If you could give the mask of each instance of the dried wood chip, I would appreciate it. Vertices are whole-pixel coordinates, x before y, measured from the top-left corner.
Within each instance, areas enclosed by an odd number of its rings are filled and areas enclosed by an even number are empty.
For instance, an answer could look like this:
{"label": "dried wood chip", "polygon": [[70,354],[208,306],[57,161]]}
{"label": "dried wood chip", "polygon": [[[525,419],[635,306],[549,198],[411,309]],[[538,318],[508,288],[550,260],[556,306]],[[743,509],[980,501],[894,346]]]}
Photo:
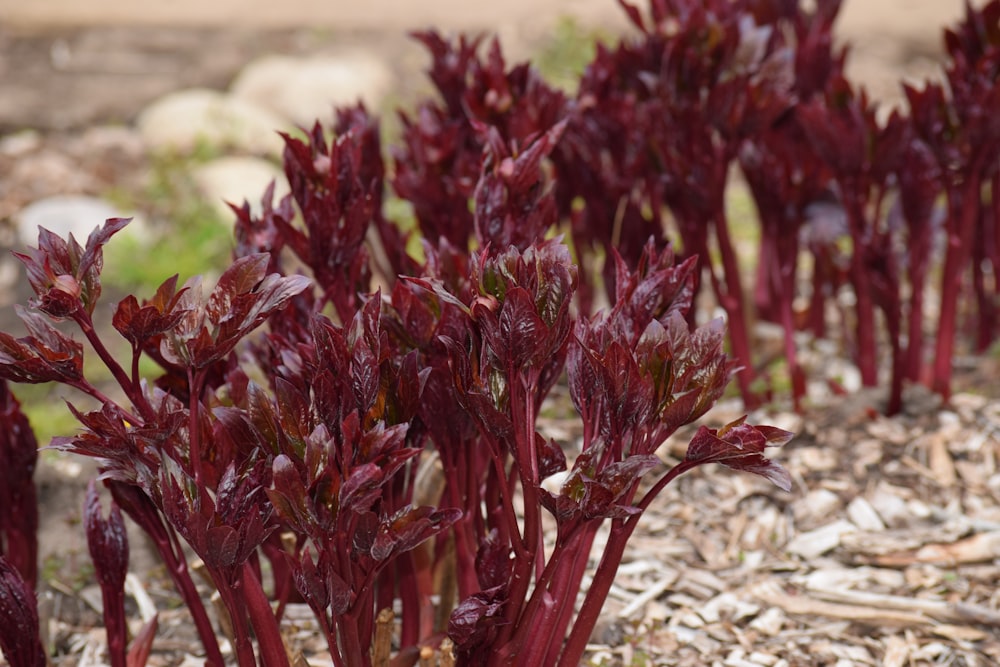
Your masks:
{"label": "dried wood chip", "polygon": [[835,448],[806,447],[802,447],[794,450],[792,455],[793,467],[815,472],[828,472],[836,470],[841,466]]}
{"label": "dried wood chip", "polygon": [[985,408],[990,400],[985,396],[963,392],[959,392],[952,395],[950,399],[950,404],[959,414],[959,416],[967,421],[973,421],[977,412]]}
{"label": "dried wood chip", "polygon": [[880,482],[875,489],[867,498],[886,524],[891,528],[899,528],[907,526],[914,521],[906,502],[912,495],[909,490],[884,482]]}
{"label": "dried wood chip", "polygon": [[157,613],[156,605],[147,592],[140,579],[135,574],[130,572],[126,575],[125,584],[125,590],[135,601],[139,610],[140,616],[143,623],[148,623]]}
{"label": "dried wood chip", "polygon": [[946,623],[961,623],[971,621],[982,624],[1000,626],[1000,612],[978,605],[963,603],[957,603],[904,596],[891,595],[849,590],[818,589],[811,592],[821,600],[869,607],[873,610],[898,611],[913,611]]}
{"label": "dried wood chip", "polygon": [[777,665],[781,660],[776,656],[758,651],[754,651],[747,657],[753,664],[769,667]]}
{"label": "dried wood chip", "polygon": [[654,600],[658,597],[670,586],[677,580],[679,573],[675,570],[668,570],[666,574],[638,595],[621,610],[618,614],[619,618],[628,618],[640,610],[648,603]]}
{"label": "dried wood chip", "polygon": [[761,611],[759,606],[738,597],[734,593],[725,592],[710,600],[697,610],[705,621],[709,623],[717,623],[724,617],[728,620],[736,621],[756,615]]}
{"label": "dried wood chip", "polygon": [[749,626],[763,634],[772,637],[778,635],[781,631],[787,618],[784,612],[778,607],[771,607],[750,622]]}
{"label": "dried wood chip", "polygon": [[824,488],[812,490],[792,503],[793,516],[798,524],[808,527],[827,521],[831,515],[841,507],[841,501],[838,495]]}
{"label": "dried wood chip", "polygon": [[951,647],[939,642],[932,642],[923,645],[918,649],[912,652],[911,657],[912,660],[935,660],[953,653]]}
{"label": "dried wood chip", "polygon": [[928,454],[928,464],[936,480],[941,486],[948,487],[952,486],[956,483],[957,479],[954,463],[948,448],[948,442],[943,433],[938,433],[931,436]]}
{"label": "dried wood chip", "polygon": [[847,520],[837,520],[820,528],[800,534],[785,546],[785,550],[789,553],[807,559],[812,559],[820,556],[838,547],[841,543],[841,539],[845,534],[857,531],[856,527]]}
{"label": "dried wood chip", "polygon": [[908,455],[904,455],[898,460],[904,465],[921,476],[925,479],[931,482],[938,483],[938,479],[935,471]]}
{"label": "dried wood chip", "polygon": [[853,476],[859,479],[863,479],[867,476],[870,469],[881,467],[882,463],[886,458],[884,454],[884,447],[885,443],[879,439],[866,439],[855,443],[854,450],[857,454],[852,466]]}
{"label": "dried wood chip", "polygon": [[680,625],[692,629],[697,629],[702,628],[705,624],[704,620],[695,612],[690,609],[682,609],[677,611],[671,616],[670,626]]}
{"label": "dried wood chip", "polygon": [[741,648],[731,650],[722,663],[726,667],[760,667],[761,663],[755,662],[746,658],[746,652]]}
{"label": "dried wood chip", "polygon": [[847,506],[847,513],[849,518],[854,525],[861,530],[879,532],[885,530],[886,526],[872,505],[863,497],[860,496],[853,499]]}
{"label": "dried wood chip", "polygon": [[900,421],[881,417],[868,423],[866,431],[873,437],[885,442],[896,444],[903,444],[907,442],[909,438],[909,434],[906,428]]}
{"label": "dried wood chip", "polygon": [[776,539],[779,534],[784,534],[787,530],[787,522],[774,507],[768,506],[749,521],[740,539],[740,543],[744,549],[758,549],[770,543],[773,535]]}
{"label": "dried wood chip", "polygon": [[684,579],[688,582],[692,582],[716,591],[722,591],[729,587],[727,583],[711,572],[698,568],[692,568],[684,571]]}
{"label": "dried wood chip", "polygon": [[981,462],[963,461],[956,461],[955,468],[964,485],[971,488],[984,488],[988,485],[990,473]]}
{"label": "dried wood chip", "polygon": [[874,586],[892,589],[897,589],[908,583],[905,575],[897,570],[893,569],[862,566],[850,568],[843,567],[819,569],[805,574],[792,577],[792,583],[804,586],[808,589],[827,590],[858,588],[869,589]]}
{"label": "dried wood chip", "polygon": [[925,625],[931,623],[930,619],[923,614],[889,609],[882,609],[862,604],[843,604],[821,600],[799,593],[788,594],[776,582],[770,581],[755,585],[751,590],[752,594],[766,604],[775,605],[792,615],[814,615],[880,625],[905,626]]}
{"label": "dried wood chip", "polygon": [[704,562],[714,567],[719,567],[727,565],[724,558],[725,549],[725,545],[718,534],[702,532],[704,530],[692,524],[689,529],[684,531],[684,536],[694,547]]}
{"label": "dried wood chip", "polygon": [[963,540],[948,544],[929,544],[918,550],[914,556],[915,562],[931,563],[949,565],[990,561],[1000,556],[1000,531],[995,532],[979,533]]}
{"label": "dried wood chip", "polygon": [[905,667],[910,654],[910,646],[905,639],[897,635],[894,635],[887,638],[885,644],[885,652],[882,661],[882,667]]}
{"label": "dried wood chip", "polygon": [[982,641],[989,638],[990,634],[978,629],[967,626],[962,626],[945,624],[936,626],[931,630],[934,634],[954,641],[971,642],[975,642]]}
{"label": "dried wood chip", "polygon": [[859,531],[843,534],[841,544],[845,550],[865,562],[887,566],[901,567],[917,562],[915,553],[926,545],[958,540],[969,533],[971,527],[964,519],[929,527],[893,530],[881,532]]}

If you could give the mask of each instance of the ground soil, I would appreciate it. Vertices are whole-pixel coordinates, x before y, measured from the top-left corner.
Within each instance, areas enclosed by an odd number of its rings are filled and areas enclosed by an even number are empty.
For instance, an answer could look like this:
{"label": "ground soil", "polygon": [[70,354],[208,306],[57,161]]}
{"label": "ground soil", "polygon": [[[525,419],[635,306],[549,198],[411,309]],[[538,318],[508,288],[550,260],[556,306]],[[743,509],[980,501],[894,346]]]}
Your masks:
{"label": "ground soil", "polygon": [[[434,26],[447,31],[486,31],[499,33],[508,52],[522,58],[543,42],[561,17],[572,16],[580,25],[614,32],[625,27],[624,15],[613,0],[508,0],[498,3],[451,0],[376,0],[362,3],[321,0],[291,0],[279,3],[256,0],[231,0],[213,3],[189,0],[159,3],[136,3],[129,0],[48,0],[44,2],[0,0],[0,132],[29,127],[41,130],[78,128],[98,122],[129,122],[146,103],[171,90],[198,85],[223,88],[244,63],[259,53],[303,53],[349,45],[367,48],[409,72],[408,61],[422,62],[420,51],[408,44],[407,31]],[[846,0],[837,28],[841,40],[854,44],[849,73],[883,98],[897,99],[899,76],[918,78],[933,74],[941,52],[941,27],[962,15],[961,0]]]}

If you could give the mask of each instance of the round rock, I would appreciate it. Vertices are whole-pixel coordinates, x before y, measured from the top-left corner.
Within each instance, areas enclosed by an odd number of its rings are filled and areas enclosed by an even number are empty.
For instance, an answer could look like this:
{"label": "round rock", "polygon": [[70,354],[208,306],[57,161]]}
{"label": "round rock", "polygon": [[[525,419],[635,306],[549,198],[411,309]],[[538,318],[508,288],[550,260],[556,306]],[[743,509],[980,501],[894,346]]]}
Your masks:
{"label": "round rock", "polygon": [[288,127],[286,121],[249,101],[207,89],[190,89],[169,94],[154,102],[140,113],[137,124],[144,141],[152,148],[189,152],[202,142],[220,149],[236,149],[257,154],[280,155],[284,144],[277,132]]}
{"label": "round rock", "polygon": [[[98,198],[84,195],[57,195],[39,200],[27,206],[13,216],[17,229],[17,240],[21,247],[29,245],[37,246],[38,228],[43,227],[64,239],[71,233],[80,245],[84,245],[91,232],[96,228],[102,226],[108,218],[123,217],[131,217],[131,215]],[[131,229],[136,226],[133,222],[127,229]]]}
{"label": "round rock", "polygon": [[335,56],[318,56],[302,58],[277,55],[265,56],[248,64],[231,84],[231,91],[234,96],[270,110],[301,127],[311,127],[317,119],[325,123],[332,121],[334,107],[355,105],[360,99],[370,109],[377,109],[392,86],[392,76],[387,66],[380,60],[370,55],[359,52],[351,52]]}
{"label": "round rock", "polygon": [[269,184],[275,182],[274,202],[278,201],[289,192],[289,187],[282,171],[272,163],[261,158],[243,157],[227,157],[214,160],[198,167],[193,173],[193,177],[200,192],[211,204],[222,220],[227,221],[234,219],[234,214],[226,202],[239,206],[245,201],[249,202],[253,211],[259,214],[261,209],[260,200]]}

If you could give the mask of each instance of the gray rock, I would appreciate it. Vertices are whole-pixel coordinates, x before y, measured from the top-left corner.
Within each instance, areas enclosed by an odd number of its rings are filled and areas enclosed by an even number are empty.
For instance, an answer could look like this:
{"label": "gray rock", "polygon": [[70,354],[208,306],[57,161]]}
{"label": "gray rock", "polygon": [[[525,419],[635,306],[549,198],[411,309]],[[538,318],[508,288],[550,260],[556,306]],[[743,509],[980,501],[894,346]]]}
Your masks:
{"label": "gray rock", "polygon": [[42,142],[41,134],[37,131],[32,129],[27,129],[6,136],[0,137],[0,156],[10,157],[14,158],[23,156],[36,150],[41,146]]}
{"label": "gray rock", "polygon": [[278,155],[283,150],[283,142],[276,132],[289,125],[279,117],[245,99],[240,99],[209,89],[190,89],[169,94],[156,101],[141,112],[136,123],[146,144],[151,148],[176,150],[184,152],[191,151],[201,142],[220,149],[233,148],[252,153]]}
{"label": "gray rock", "polygon": [[[122,217],[131,217],[130,213],[122,210],[99,198],[82,195],[58,195],[39,200],[27,206],[13,216],[17,229],[18,243],[22,248],[28,245],[37,246],[38,227],[43,227],[64,238],[71,233],[82,246],[93,230],[103,225],[107,218]],[[139,225],[134,222],[121,233],[134,233]]]}
{"label": "gray rock", "polygon": [[268,109],[300,126],[309,127],[318,119],[325,123],[332,119],[334,106],[354,105],[359,99],[370,109],[377,109],[392,86],[392,76],[387,66],[380,60],[370,55],[359,52],[351,52],[336,56],[321,56],[302,58],[276,55],[266,56],[247,65],[230,86],[232,94],[238,98]]}
{"label": "gray rock", "polygon": [[275,181],[275,202],[289,192],[289,187],[282,171],[272,163],[261,158],[243,157],[224,157],[209,162],[197,168],[193,174],[194,181],[205,198],[211,203],[222,220],[228,221],[233,219],[233,213],[226,202],[240,206],[246,199],[256,213],[260,211],[260,200],[270,182]]}

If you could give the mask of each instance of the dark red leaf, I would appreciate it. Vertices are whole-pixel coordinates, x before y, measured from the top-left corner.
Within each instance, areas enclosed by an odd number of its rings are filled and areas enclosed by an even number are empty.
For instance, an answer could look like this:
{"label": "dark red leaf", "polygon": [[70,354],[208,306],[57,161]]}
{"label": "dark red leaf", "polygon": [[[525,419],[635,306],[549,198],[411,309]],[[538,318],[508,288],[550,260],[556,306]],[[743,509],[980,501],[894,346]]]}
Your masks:
{"label": "dark red leaf", "polygon": [[791,491],[791,478],[785,469],[762,455],[766,447],[782,445],[793,437],[792,433],[773,427],[758,427],[746,425],[743,418],[716,430],[701,426],[689,444],[685,461],[699,465],[707,463],[720,463],[731,468],[763,476],[785,491]]}
{"label": "dark red leaf", "polygon": [[146,623],[142,627],[133,640],[126,659],[126,667],[145,667],[150,656],[158,627],[158,614],[154,614],[154,616]]}
{"label": "dark red leaf", "polygon": [[539,478],[544,479],[552,475],[566,470],[567,460],[562,448],[553,439],[545,440],[540,434],[536,433],[535,439],[538,456],[538,462]]}
{"label": "dark red leaf", "polygon": [[371,549],[371,557],[377,561],[385,561],[391,556],[408,551],[440,532],[448,528],[462,517],[462,511],[458,509],[436,510],[431,507],[410,507],[403,508],[394,515],[380,524]]}
{"label": "dark red leaf", "polygon": [[24,323],[30,335],[17,339],[4,332],[0,332],[0,377],[14,382],[33,383],[56,381],[74,384],[83,380],[83,346],[52,327],[41,315],[27,311],[17,304],[15,310]]}
{"label": "dark red leaf", "polygon": [[374,502],[381,496],[382,485],[390,473],[386,474],[376,465],[372,463],[366,463],[353,469],[340,488],[339,496],[340,508],[341,512],[354,512],[361,513],[369,510]]}
{"label": "dark red leaf", "polygon": [[507,586],[498,586],[475,594],[464,600],[456,607],[450,618],[448,626],[448,634],[461,655],[469,659],[474,655],[477,648],[489,645],[490,640],[496,633],[499,627],[507,623],[504,617],[503,612],[507,599]]}

